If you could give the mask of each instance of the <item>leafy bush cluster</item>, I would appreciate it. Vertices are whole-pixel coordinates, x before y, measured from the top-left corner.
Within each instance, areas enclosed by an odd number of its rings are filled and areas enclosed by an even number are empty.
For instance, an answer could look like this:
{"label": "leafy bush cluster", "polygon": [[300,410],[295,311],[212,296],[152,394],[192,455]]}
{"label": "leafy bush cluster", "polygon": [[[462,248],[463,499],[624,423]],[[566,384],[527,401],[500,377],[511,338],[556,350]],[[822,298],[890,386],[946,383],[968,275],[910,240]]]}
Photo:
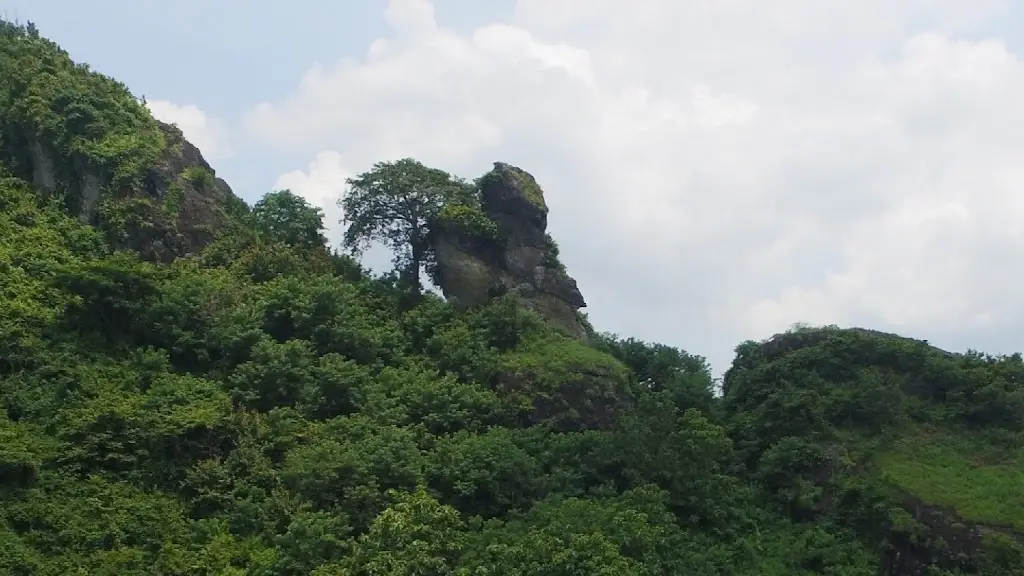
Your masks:
{"label": "leafy bush cluster", "polygon": [[[429,294],[415,307],[401,312],[402,290],[386,280],[369,278],[349,258],[307,244],[307,236],[258,232],[225,238],[201,255],[162,267],[107,247],[94,230],[44,204],[24,185],[9,177],[1,188],[3,365],[0,370],[2,514],[3,571],[14,574],[143,574],[476,573],[484,568],[514,574],[542,571],[644,574],[656,572],[763,573],[753,548],[778,545],[756,532],[757,509],[730,475],[731,442],[701,403],[689,403],[711,384],[704,365],[690,363],[685,378],[649,345],[607,338],[602,345],[611,355],[564,338],[533,316],[502,300],[464,315]],[[548,398],[571,370],[604,374],[629,401],[605,429],[566,424],[587,402],[554,409],[563,431],[530,420],[537,398]],[[502,374],[519,375],[521,387],[509,392],[496,385]],[[647,374],[642,386],[631,374]]]}

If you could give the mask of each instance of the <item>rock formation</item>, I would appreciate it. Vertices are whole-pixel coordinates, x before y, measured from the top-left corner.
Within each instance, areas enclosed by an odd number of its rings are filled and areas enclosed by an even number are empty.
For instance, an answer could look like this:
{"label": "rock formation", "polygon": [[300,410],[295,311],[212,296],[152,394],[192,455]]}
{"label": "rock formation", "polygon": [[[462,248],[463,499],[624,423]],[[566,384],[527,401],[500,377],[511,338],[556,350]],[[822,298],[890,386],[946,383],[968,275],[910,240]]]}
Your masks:
{"label": "rock formation", "polygon": [[182,132],[174,126],[158,122],[168,144],[164,154],[159,163],[148,171],[146,179],[146,192],[151,197],[165,202],[171,196],[176,195],[179,206],[175,221],[175,229],[181,241],[174,255],[178,256],[189,253],[196,253],[214,239],[214,232],[225,228],[225,224],[232,214],[247,210],[243,201],[235,195],[226,181],[216,176],[215,171],[203,157],[199,149],[183,137]]}
{"label": "rock formation", "polygon": [[73,190],[58,191],[59,167],[66,161],[54,153],[48,143],[32,137],[28,143],[28,158],[31,165],[31,179],[34,186],[44,194],[70,193],[68,208],[82,219],[115,233],[111,240],[117,245],[134,249],[150,260],[165,261],[197,251],[213,240],[215,230],[223,229],[232,211],[244,209],[244,203],[235,195],[225,181],[217,177],[198,149],[186,139],[176,126],[157,122],[166,144],[156,164],[147,168],[140,189],[128,191],[111,191],[102,172],[85,162],[72,162],[70,167]]}
{"label": "rock formation", "polygon": [[573,336],[581,339],[586,337],[587,332],[578,310],[586,305],[574,279],[568,275],[558,259],[557,246],[546,232],[548,210],[542,191],[532,176],[519,168],[498,162],[494,164],[494,169],[479,180],[481,209],[497,227],[497,239],[483,239],[469,235],[453,227],[441,227],[434,235],[433,243],[437,261],[437,280],[445,296],[462,308],[478,305],[493,297],[507,293],[515,295],[524,307],[535,311]]}

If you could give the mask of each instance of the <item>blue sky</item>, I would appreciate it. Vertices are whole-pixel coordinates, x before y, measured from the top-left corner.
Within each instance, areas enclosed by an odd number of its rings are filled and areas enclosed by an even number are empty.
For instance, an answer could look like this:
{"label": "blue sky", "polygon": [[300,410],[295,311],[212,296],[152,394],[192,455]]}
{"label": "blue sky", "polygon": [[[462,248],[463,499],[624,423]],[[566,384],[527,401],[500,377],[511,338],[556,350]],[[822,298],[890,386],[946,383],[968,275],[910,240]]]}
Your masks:
{"label": "blue sky", "polygon": [[251,202],[274,187],[289,187],[325,209],[332,239],[340,233],[335,202],[348,178],[378,161],[410,156],[466,177],[476,177],[498,160],[519,165],[539,178],[551,207],[550,226],[571,274],[577,278],[597,328],[671,344],[708,357],[719,371],[726,367],[738,341],[768,337],[798,322],[865,326],[932,340],[946,348],[1009,352],[1023,348],[1024,304],[1016,294],[1024,276],[1015,265],[1024,253],[1024,0],[862,0],[858,2],[807,0],[684,2],[677,0],[376,0],[264,2],[0,0],[0,15],[34,22],[76,58],[124,82],[163,119],[176,122],[238,193]]}
{"label": "blue sky", "polygon": [[[247,110],[262,101],[282,99],[292,90],[303,73],[315,62],[330,63],[345,57],[360,57],[374,39],[387,33],[383,13],[385,0],[347,0],[343,3],[318,0],[255,3],[241,0],[178,0],[172,3],[153,0],[93,0],[87,3],[68,0],[0,0],[0,14],[23,21],[32,20],[44,35],[60,43],[73,57],[127,84],[136,95],[195,105],[211,116],[229,123],[239,123]],[[245,154],[216,162],[215,168],[251,203],[273,186],[276,177],[296,163],[280,156],[262,156],[258,162]],[[442,0],[435,4],[438,15],[450,26],[464,30],[497,18],[508,18],[514,6],[511,1]],[[269,11],[253,10],[254,5],[273,7]]]}

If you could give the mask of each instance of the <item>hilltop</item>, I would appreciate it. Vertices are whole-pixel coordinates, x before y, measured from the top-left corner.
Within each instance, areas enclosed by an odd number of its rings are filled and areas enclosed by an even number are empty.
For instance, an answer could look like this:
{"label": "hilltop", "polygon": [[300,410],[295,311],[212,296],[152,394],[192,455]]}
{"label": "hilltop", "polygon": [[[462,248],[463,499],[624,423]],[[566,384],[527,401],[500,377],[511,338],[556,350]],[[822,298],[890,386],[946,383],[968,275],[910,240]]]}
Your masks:
{"label": "hilltop", "polygon": [[[857,328],[803,328],[740,346],[717,397],[707,362],[695,353],[596,331],[583,314],[585,286],[577,286],[546,229],[547,208],[542,188],[525,170],[502,163],[470,182],[408,159],[382,162],[349,183],[345,254],[327,247],[322,212],[288,191],[270,191],[252,207],[240,200],[177,128],[156,121],[127,87],[80,64],[30,25],[0,24],[0,255],[0,573],[16,575],[569,575],[1024,575],[1024,359],[953,353],[914,339]],[[396,254],[394,272],[372,276],[355,257],[370,240],[390,243]],[[441,288],[445,298],[421,290],[421,272]]]}

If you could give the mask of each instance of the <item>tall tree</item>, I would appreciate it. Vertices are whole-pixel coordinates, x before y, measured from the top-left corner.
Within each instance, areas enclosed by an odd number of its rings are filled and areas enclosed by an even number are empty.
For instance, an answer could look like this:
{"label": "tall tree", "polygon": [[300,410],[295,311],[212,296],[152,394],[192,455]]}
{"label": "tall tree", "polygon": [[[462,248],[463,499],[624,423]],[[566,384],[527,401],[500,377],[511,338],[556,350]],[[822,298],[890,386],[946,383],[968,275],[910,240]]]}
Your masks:
{"label": "tall tree", "polygon": [[348,188],[339,203],[344,212],[343,223],[347,226],[343,241],[345,247],[358,254],[375,241],[381,242],[393,249],[395,266],[409,286],[411,292],[418,294],[421,290],[420,274],[423,268],[434,257],[429,240],[430,225],[440,214],[444,207],[454,203],[468,203],[472,201],[473,189],[469,183],[442,170],[430,168],[409,157],[393,162],[376,163],[371,170],[348,180]]}

